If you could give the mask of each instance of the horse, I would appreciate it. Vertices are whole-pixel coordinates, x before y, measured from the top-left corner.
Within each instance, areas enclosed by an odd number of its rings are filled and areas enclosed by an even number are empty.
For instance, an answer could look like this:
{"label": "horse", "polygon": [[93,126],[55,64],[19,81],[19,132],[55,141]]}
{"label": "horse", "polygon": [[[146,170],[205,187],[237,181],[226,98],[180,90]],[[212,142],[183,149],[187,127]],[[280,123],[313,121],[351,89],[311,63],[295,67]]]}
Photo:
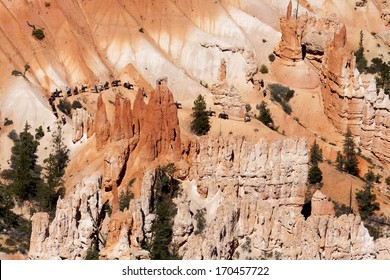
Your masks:
{"label": "horse", "polygon": [[115,87],[119,86],[119,85],[121,82],[121,80],[116,80],[112,81],[111,85]]}
{"label": "horse", "polygon": [[229,119],[228,114],[227,115],[224,111],[222,114],[221,112],[218,116],[218,118],[227,119]]}
{"label": "horse", "polygon": [[182,104],[177,101],[176,100],[175,104],[177,108],[178,109],[182,109]]}
{"label": "horse", "polygon": [[133,90],[134,88],[134,86],[128,82],[125,82],[123,85],[124,87],[130,90]]}

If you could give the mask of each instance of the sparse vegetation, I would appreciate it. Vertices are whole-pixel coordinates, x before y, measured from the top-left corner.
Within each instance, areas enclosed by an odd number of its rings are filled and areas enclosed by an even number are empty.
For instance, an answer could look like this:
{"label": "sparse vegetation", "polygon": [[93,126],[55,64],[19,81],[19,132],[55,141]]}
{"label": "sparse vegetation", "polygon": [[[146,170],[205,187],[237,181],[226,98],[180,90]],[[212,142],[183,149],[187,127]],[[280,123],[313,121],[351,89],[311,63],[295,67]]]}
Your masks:
{"label": "sparse vegetation", "polygon": [[139,32],[142,33],[144,33],[144,28],[142,26],[140,29],[139,27]]}
{"label": "sparse vegetation", "polygon": [[89,248],[88,249],[86,255],[84,259],[87,260],[99,260],[99,252],[96,247],[97,246],[93,245]]}
{"label": "sparse vegetation", "polygon": [[72,109],[83,108],[82,104],[77,100],[74,100],[72,103]]}
{"label": "sparse vegetation", "polygon": [[40,126],[36,129],[35,130],[35,139],[38,140],[39,140],[45,135],[43,130],[42,126]]}
{"label": "sparse vegetation", "polygon": [[386,185],[389,186],[390,186],[390,176],[386,178],[385,181]]}
{"label": "sparse vegetation", "polygon": [[290,100],[294,95],[295,91],[291,89],[280,84],[270,84],[269,87],[271,94],[271,99],[274,100],[280,104],[285,112],[289,115],[291,114],[292,110],[291,106],[288,103]]}
{"label": "sparse vegetation", "polygon": [[198,136],[207,134],[211,127],[208,114],[207,113],[206,108],[206,104],[205,100],[203,96],[199,94],[200,95],[196,98],[194,102],[194,106],[192,109],[192,115],[193,119],[190,126],[192,132],[193,132]]}
{"label": "sparse vegetation", "polygon": [[352,212],[351,208],[344,204],[340,204],[334,201],[333,202],[334,206],[335,214],[336,217],[340,217],[341,215],[345,214],[347,215],[352,213]]}
{"label": "sparse vegetation", "polygon": [[356,66],[358,70],[360,73],[364,73],[367,67],[367,61],[365,57],[364,56],[363,37],[363,33],[364,32],[360,31],[360,35],[359,48],[355,53],[356,61]]}
{"label": "sparse vegetation", "polygon": [[8,126],[13,124],[13,121],[9,119],[6,117],[4,120],[3,124],[4,126]]}
{"label": "sparse vegetation", "polygon": [[371,65],[367,68],[367,72],[372,74],[376,74],[375,80],[376,79],[377,90],[382,89],[384,90],[385,94],[390,94],[390,62],[385,62],[380,58],[373,58],[371,61]]}
{"label": "sparse vegetation", "polygon": [[276,58],[274,54],[272,52],[268,57],[269,61],[271,62],[275,61],[275,57]]}
{"label": "sparse vegetation", "polygon": [[321,182],[323,178],[322,177],[322,172],[318,166],[319,165],[315,165],[311,167],[308,174],[308,179],[310,184],[317,184]]}
{"label": "sparse vegetation", "polygon": [[260,72],[263,74],[267,74],[268,73],[268,69],[266,65],[262,64],[260,68]]}
{"label": "sparse vegetation", "polygon": [[371,185],[367,183],[366,187],[362,190],[356,193],[356,199],[358,204],[360,216],[361,216],[363,220],[372,215],[373,215],[374,211],[380,210],[380,206],[378,202],[375,202],[376,196],[376,195],[371,193]]}
{"label": "sparse vegetation", "polygon": [[35,28],[34,30],[33,28],[32,34],[35,38],[39,40],[43,40],[45,38],[45,34],[43,29],[39,28]]}
{"label": "sparse vegetation", "polygon": [[18,70],[14,69],[11,74],[14,76],[22,76],[22,72],[21,72]]}
{"label": "sparse vegetation", "polygon": [[322,172],[318,166],[318,163],[323,161],[322,150],[319,146],[315,140],[312,145],[310,149],[310,163],[311,167],[309,170],[308,177],[309,183],[314,185],[317,184],[321,183],[323,178],[322,176]]}
{"label": "sparse vegetation", "polygon": [[261,104],[256,105],[256,109],[260,110],[259,111],[259,116],[255,117],[264,124],[273,129],[274,127],[274,122],[272,118],[271,113],[265,101],[262,101]]}
{"label": "sparse vegetation", "polygon": [[121,193],[119,197],[119,207],[120,211],[124,211],[124,209],[129,207],[130,200],[134,198],[134,194],[130,191],[129,190],[127,186],[126,189],[126,190],[121,192]]}
{"label": "sparse vegetation", "polygon": [[173,163],[167,165],[156,169],[153,197],[154,211],[157,217],[152,226],[153,236],[151,242],[147,247],[149,247],[151,259],[158,260],[171,260],[180,259],[177,253],[176,245],[171,243],[173,232],[172,230],[174,218],[177,212],[177,208],[172,199],[179,194],[179,183],[173,176],[176,169]]}
{"label": "sparse vegetation", "polygon": [[46,1],[45,3],[45,7],[48,8],[50,8],[51,4],[50,2]]}
{"label": "sparse vegetation", "polygon": [[58,109],[66,115],[70,117],[71,113],[72,106],[70,102],[66,99],[60,99],[59,104],[57,106]]}
{"label": "sparse vegetation", "polygon": [[246,112],[249,113],[249,110],[250,112],[252,108],[250,104],[246,104],[245,107]]}
{"label": "sparse vegetation", "polygon": [[195,216],[194,214],[194,218],[196,221],[196,229],[194,232],[195,235],[202,234],[204,229],[205,229],[206,223],[206,221],[205,216],[204,218],[206,212],[206,208],[201,208],[203,209],[197,209]]}
{"label": "sparse vegetation", "polygon": [[344,171],[352,175],[357,176],[359,175],[358,160],[356,153],[356,146],[354,142],[351,130],[348,127],[345,136],[343,149],[344,151],[344,168],[343,166]]}

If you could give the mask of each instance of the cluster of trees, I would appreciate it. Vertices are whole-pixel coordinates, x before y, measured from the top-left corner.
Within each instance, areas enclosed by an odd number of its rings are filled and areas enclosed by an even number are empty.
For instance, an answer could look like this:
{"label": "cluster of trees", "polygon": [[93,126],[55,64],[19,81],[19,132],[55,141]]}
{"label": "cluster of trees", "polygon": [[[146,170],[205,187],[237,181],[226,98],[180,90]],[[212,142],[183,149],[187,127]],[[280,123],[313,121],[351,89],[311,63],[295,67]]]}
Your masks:
{"label": "cluster of trees", "polygon": [[259,114],[256,118],[258,120],[269,127],[273,129],[274,129],[274,122],[269,108],[268,107],[266,102],[262,100],[261,104],[257,104],[256,107],[257,110],[258,108]]}
{"label": "cluster of trees", "polygon": [[290,99],[294,96],[295,91],[287,87],[280,84],[270,84],[269,87],[271,95],[271,100],[274,100],[280,104],[285,112],[289,115],[291,114],[292,110],[291,106],[289,103]]}
{"label": "cluster of trees", "polygon": [[37,160],[38,159],[37,152],[39,141],[42,135],[42,128],[36,130],[35,138],[30,132],[30,125],[26,122],[23,131],[18,134],[16,133],[12,139],[14,143],[11,151],[10,168],[2,171],[0,175],[9,194],[19,202],[31,201],[40,211],[46,211],[52,214],[58,197],[64,194],[64,190],[62,186],[62,178],[69,160],[69,151],[63,141],[62,129],[60,125],[53,133],[52,140],[52,148],[48,158],[44,160],[44,167],[38,165]]}

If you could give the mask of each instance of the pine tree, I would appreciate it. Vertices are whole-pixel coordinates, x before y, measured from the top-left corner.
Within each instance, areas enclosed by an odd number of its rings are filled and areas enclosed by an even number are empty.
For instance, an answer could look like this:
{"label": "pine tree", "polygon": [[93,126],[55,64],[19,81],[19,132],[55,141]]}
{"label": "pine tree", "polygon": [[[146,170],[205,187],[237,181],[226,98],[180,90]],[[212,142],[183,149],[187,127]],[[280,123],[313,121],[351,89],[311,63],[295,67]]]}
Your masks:
{"label": "pine tree", "polygon": [[359,175],[358,160],[357,155],[355,149],[355,145],[351,131],[348,127],[345,135],[344,146],[343,145],[344,155],[344,171],[352,175],[357,176]]}
{"label": "pine tree", "polygon": [[358,204],[360,216],[364,219],[370,216],[374,213],[374,211],[380,210],[380,205],[377,201],[375,203],[376,195],[371,193],[371,185],[368,184],[365,188],[365,189],[360,191],[356,193],[356,199]]}
{"label": "pine tree", "polygon": [[309,171],[308,178],[310,184],[316,184],[321,182],[323,177],[322,176],[322,172],[318,166],[317,164],[311,167]]}
{"label": "pine tree", "polygon": [[316,141],[316,139],[310,149],[310,162],[313,166],[318,164],[318,162],[322,162],[323,160],[322,151]]}
{"label": "pine tree", "polygon": [[264,124],[272,128],[274,126],[274,122],[272,118],[271,113],[268,107],[266,102],[262,101],[261,104],[256,106],[256,107],[259,111],[259,116],[256,118]]}
{"label": "pine tree", "polygon": [[194,103],[194,107],[192,108],[193,112],[192,114],[193,120],[191,123],[190,127],[192,132],[193,132],[197,135],[203,135],[207,134],[211,127],[209,117],[206,110],[206,103],[203,96],[199,94],[199,96],[195,99]]}
{"label": "pine tree", "polygon": [[26,122],[24,129],[14,141],[14,145],[11,150],[12,153],[11,158],[11,169],[4,170],[0,175],[8,182],[8,186],[18,198],[24,201],[35,197],[39,186],[42,182],[40,178],[41,168],[37,163],[37,156],[36,154],[39,143],[29,131],[30,125]]}
{"label": "pine tree", "polygon": [[337,153],[336,162],[336,166],[337,170],[342,171],[344,166],[344,157],[339,150]]}

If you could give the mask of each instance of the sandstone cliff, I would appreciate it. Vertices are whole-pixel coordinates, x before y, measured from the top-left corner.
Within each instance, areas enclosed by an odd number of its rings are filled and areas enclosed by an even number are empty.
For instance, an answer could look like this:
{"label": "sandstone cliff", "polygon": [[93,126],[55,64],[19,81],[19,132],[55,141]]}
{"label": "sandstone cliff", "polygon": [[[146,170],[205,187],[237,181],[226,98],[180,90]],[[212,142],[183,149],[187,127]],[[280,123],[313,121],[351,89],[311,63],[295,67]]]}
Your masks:
{"label": "sandstone cliff", "polygon": [[346,30],[344,26],[339,33],[335,34],[333,42],[328,45],[326,49],[320,75],[321,81],[321,91],[323,99],[325,113],[337,129],[343,134],[349,126],[356,139],[358,144],[364,149],[371,152],[381,160],[390,163],[390,103],[389,96],[384,94],[383,90],[377,90],[375,80],[372,76],[369,81],[364,82],[363,77],[355,67],[355,58],[352,52],[346,46]]}
{"label": "sandstone cliff", "polygon": [[[318,191],[314,194],[311,203],[311,210],[304,210],[304,204],[308,166],[308,152],[306,142],[300,139],[292,139],[270,143],[265,140],[260,140],[257,145],[238,138],[216,139],[205,137],[192,144],[185,155],[191,163],[187,179],[182,182],[182,194],[174,200],[178,209],[173,229],[174,241],[179,247],[179,253],[186,259],[256,259],[260,258],[293,259],[388,259],[390,255],[389,239],[372,240],[359,217],[354,215],[335,217],[332,203]],[[99,225],[103,238],[107,238],[106,246],[100,251],[100,257],[106,259],[141,259],[148,258],[149,253],[142,248],[142,243],[150,238],[154,219],[152,195],[154,183],[154,173],[148,170],[144,175],[140,197],[130,201],[129,207],[123,212],[118,211]],[[78,218],[77,208],[68,214],[62,214],[62,206],[65,202],[60,201],[55,219],[49,227],[48,220],[36,215],[33,220],[33,230],[30,258],[79,258],[84,256],[86,248],[91,244],[92,229],[86,233],[83,226],[76,227],[76,234],[68,228],[78,220],[80,225],[85,224],[84,220],[91,222],[86,214]],[[94,188],[90,188],[83,200],[77,199],[85,183],[78,186],[67,201],[84,208],[91,201],[85,197],[93,197],[100,202],[100,192]],[[200,234],[194,234],[198,226],[194,213],[199,209],[205,209],[206,226]],[[74,241],[70,247],[66,241],[74,238],[78,240],[89,235],[90,239],[80,243]],[[101,204],[96,203],[91,212],[97,212]],[[72,253],[66,254],[61,252],[60,248],[66,248]],[[57,244],[51,244],[55,238],[62,241]]]}

